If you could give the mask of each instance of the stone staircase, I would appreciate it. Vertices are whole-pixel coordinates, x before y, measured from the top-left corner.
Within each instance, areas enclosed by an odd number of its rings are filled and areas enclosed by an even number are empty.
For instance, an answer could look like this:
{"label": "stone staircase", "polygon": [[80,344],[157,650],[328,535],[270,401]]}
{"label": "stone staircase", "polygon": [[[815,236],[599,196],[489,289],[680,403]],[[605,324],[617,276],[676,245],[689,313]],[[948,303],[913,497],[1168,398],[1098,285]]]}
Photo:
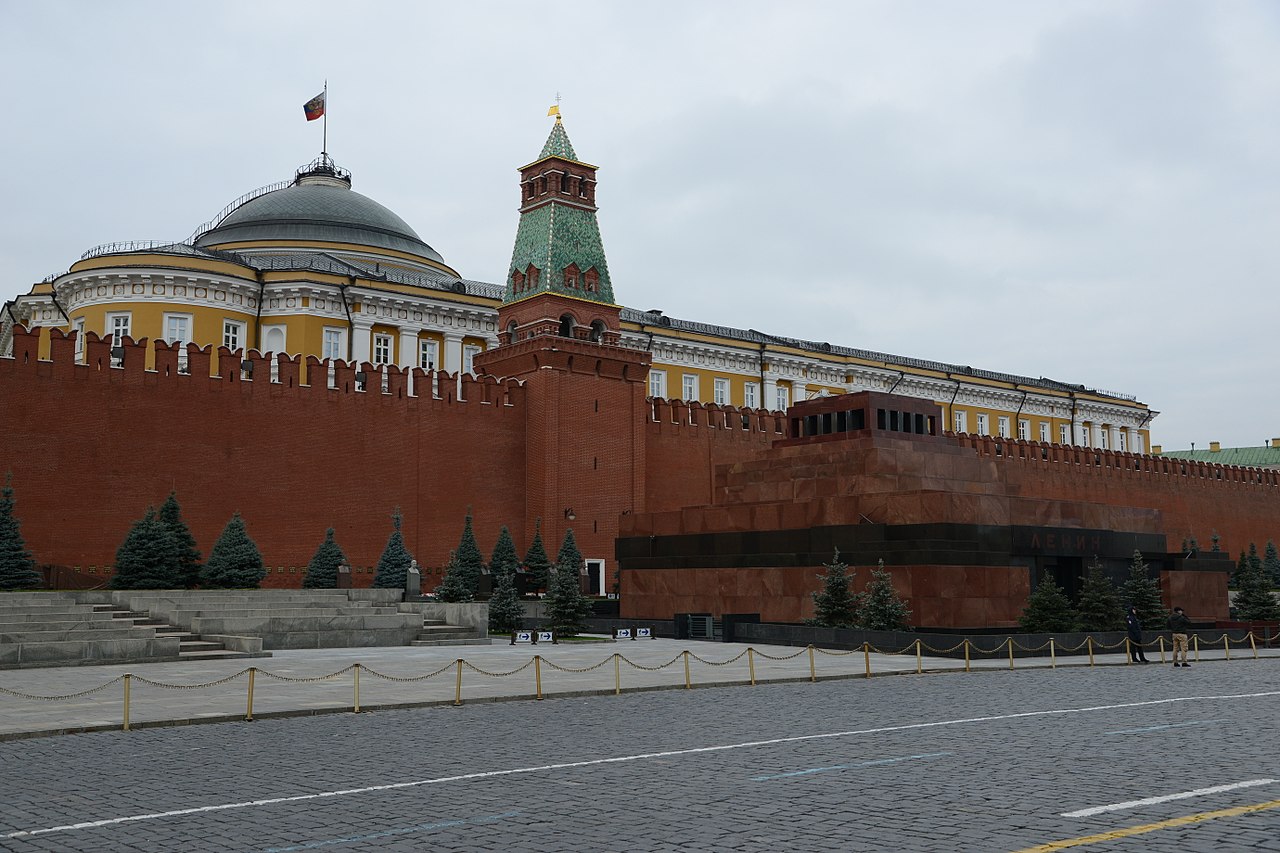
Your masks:
{"label": "stone staircase", "polygon": [[208,640],[187,630],[170,625],[165,620],[154,617],[148,612],[131,610],[115,604],[94,604],[92,612],[109,614],[113,622],[128,622],[132,627],[153,629],[157,638],[178,639],[178,660],[204,660],[264,657],[270,655],[261,651],[260,642],[257,651],[228,649],[226,640]]}
{"label": "stone staircase", "polygon": [[10,668],[171,661],[179,660],[181,641],[175,638],[162,636],[152,627],[137,625],[131,620],[117,620],[109,612],[101,612],[91,603],[80,601],[75,594],[51,592],[20,592],[0,594],[0,668]]}
{"label": "stone staircase", "polygon": [[410,645],[416,647],[454,646],[465,645],[489,645],[492,641],[488,636],[477,630],[463,626],[446,624],[445,620],[424,618],[421,632],[415,640],[411,641]]}

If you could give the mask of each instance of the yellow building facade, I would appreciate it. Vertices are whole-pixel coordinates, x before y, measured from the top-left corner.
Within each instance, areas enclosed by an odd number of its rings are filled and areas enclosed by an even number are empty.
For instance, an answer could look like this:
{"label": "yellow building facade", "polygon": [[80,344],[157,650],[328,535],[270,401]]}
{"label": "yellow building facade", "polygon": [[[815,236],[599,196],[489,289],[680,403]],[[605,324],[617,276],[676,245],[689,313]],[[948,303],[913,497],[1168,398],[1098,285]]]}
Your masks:
{"label": "yellow building facade", "polygon": [[[351,189],[351,176],[323,155],[286,182],[246,194],[183,242],[163,244],[111,244],[88,251],[64,273],[50,277],[5,306],[0,314],[0,353],[8,353],[13,323],[79,332],[78,350],[83,358],[83,333],[245,350],[470,373],[474,356],[498,344],[497,314],[506,286],[465,279],[393,212]],[[866,390],[890,392],[931,400],[941,406],[944,430],[1146,453],[1154,412],[1131,396],[1073,384],[964,367],[680,319],[622,307],[622,345],[651,352],[649,396],[777,411],[806,398]],[[42,338],[42,358],[48,355],[48,332]],[[154,349],[149,349],[147,368],[154,365]]]}

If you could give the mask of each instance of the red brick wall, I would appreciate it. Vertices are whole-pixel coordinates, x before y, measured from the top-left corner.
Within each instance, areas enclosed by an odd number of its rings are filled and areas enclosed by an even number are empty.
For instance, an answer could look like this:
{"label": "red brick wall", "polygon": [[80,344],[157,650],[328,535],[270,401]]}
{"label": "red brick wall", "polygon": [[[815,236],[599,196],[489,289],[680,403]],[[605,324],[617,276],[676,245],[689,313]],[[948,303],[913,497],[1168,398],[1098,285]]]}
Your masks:
{"label": "red brick wall", "polygon": [[[15,337],[15,359],[0,359],[0,475],[11,470],[23,536],[40,563],[81,567],[109,565],[130,524],[174,489],[200,548],[206,556],[229,517],[238,509],[272,571],[268,585],[295,586],[329,525],[354,567],[375,566],[390,533],[392,508],[402,507],[406,545],[425,567],[442,565],[459,540],[468,505],[473,507],[475,533],[487,558],[503,524],[510,525],[521,553],[525,547],[525,390],[516,383],[462,380],[460,398],[453,375],[440,373],[442,399],[350,391],[352,368],[341,369],[338,389],[208,377],[192,359],[192,375],[143,373],[135,350],[126,353],[126,370],[97,369],[102,349],[90,339],[89,365],[71,364],[71,344],[55,334],[53,362],[36,362],[33,336]],[[282,367],[281,377],[297,376],[297,363]],[[373,576],[357,571],[355,585],[367,585]],[[405,377],[395,370],[392,387],[402,389]],[[269,377],[267,364],[260,364],[254,376]],[[415,370],[419,387],[431,378]],[[377,374],[370,374],[369,388],[379,387]]]}

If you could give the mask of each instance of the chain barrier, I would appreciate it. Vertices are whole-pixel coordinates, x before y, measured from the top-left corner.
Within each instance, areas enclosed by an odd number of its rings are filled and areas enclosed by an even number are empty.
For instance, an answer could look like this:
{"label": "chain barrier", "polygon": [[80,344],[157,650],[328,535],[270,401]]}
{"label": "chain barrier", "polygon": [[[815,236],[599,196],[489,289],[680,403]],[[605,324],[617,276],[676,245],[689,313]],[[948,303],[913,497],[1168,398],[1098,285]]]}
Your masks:
{"label": "chain barrier", "polygon": [[[514,675],[523,671],[534,665],[534,660],[532,657],[528,662],[517,668],[503,672],[491,672],[475,666],[464,659],[460,659],[463,666],[469,670],[488,677],[499,678]],[[551,662],[543,660],[551,666]]]}
{"label": "chain barrier", "polygon": [[[657,666],[646,666],[633,661],[622,655],[619,659],[638,670],[652,672],[661,670],[676,663],[678,661],[682,659],[683,654],[678,654],[665,664],[661,664]],[[803,649],[802,651],[790,657],[794,657],[803,654]]]}
{"label": "chain barrier", "polygon": [[246,669],[223,678],[208,682],[195,684],[173,684],[155,681],[136,674],[131,675],[133,682],[163,689],[178,690],[190,690],[207,688],[231,682],[247,674],[250,670]]}
{"label": "chain barrier", "polygon": [[96,687],[68,694],[50,696],[31,694],[0,687],[0,693],[22,699],[42,701],[60,701],[78,698],[96,693],[122,681],[124,677],[120,676]]}
{"label": "chain barrier", "polygon": [[702,658],[696,654],[691,652],[690,658],[706,665],[715,667],[724,666],[734,663],[746,656],[746,651],[744,650],[737,655],[725,661],[720,662],[710,661]]}
{"label": "chain barrier", "polygon": [[[451,662],[431,673],[415,676],[395,676],[387,674],[371,669],[366,666],[362,666],[362,671],[372,676],[388,681],[400,683],[408,683],[424,681],[447,672],[454,667],[454,663]],[[522,669],[527,667],[530,664],[526,664]]]}
{"label": "chain barrier", "polygon": [[294,677],[281,675],[264,670],[258,670],[259,674],[272,679],[292,683],[313,683],[331,680],[337,677],[353,671],[360,665],[358,664],[352,664],[342,669],[330,674],[320,676],[304,677]]}
{"label": "chain barrier", "polygon": [[776,661],[782,661],[791,660],[806,653],[807,650],[802,648],[790,655],[772,655],[755,649],[755,654],[766,659]]}
{"label": "chain barrier", "polygon": [[[353,677],[352,712],[360,713],[360,673],[401,684],[425,681],[453,671],[455,675],[454,705],[462,705],[462,677],[464,669],[493,679],[515,676],[533,668],[535,677],[536,698],[543,699],[542,664],[558,672],[577,674],[592,672],[613,663],[615,696],[622,692],[620,664],[624,662],[637,671],[657,672],[682,663],[685,689],[693,688],[690,660],[712,667],[730,666],[746,658],[750,684],[756,685],[755,657],[783,663],[808,654],[809,681],[817,681],[816,652],[831,657],[846,657],[862,652],[866,679],[872,677],[871,654],[916,657],[915,672],[923,673],[921,654],[926,650],[935,655],[951,655],[963,649],[965,672],[971,671],[970,660],[974,654],[991,657],[1007,653],[1011,670],[1014,666],[1014,651],[1034,652],[1049,651],[1049,666],[1056,668],[1058,654],[1087,651],[1090,666],[1095,666],[1094,654],[1099,650],[1159,646],[1162,661],[1165,649],[1163,635],[1150,642],[1137,642],[1126,639],[1116,643],[1102,643],[1090,635],[1074,646],[1060,645],[1055,638],[1036,646],[1025,645],[1008,636],[991,648],[979,647],[969,638],[948,649],[937,649],[917,639],[900,650],[884,650],[865,641],[858,650],[819,649],[812,644],[785,655],[773,655],[751,647],[724,661],[709,660],[685,649],[663,664],[644,665],[615,652],[594,665],[579,667],[564,666],[536,655],[518,667],[504,671],[488,671],[459,657],[434,671],[420,675],[400,676],[379,672],[356,663],[329,674],[314,676],[289,676],[251,667],[215,680],[193,684],[169,683],[127,673],[94,687],[62,695],[39,695],[0,686],[0,695],[35,701],[64,701],[89,696],[123,682],[123,730],[130,730],[131,683],[168,690],[196,690],[222,686],[248,675],[245,721],[252,721],[255,679],[259,675],[277,681],[298,684],[326,682],[351,673]],[[1258,639],[1252,631],[1234,640],[1225,632],[1217,638],[1203,638],[1206,647],[1220,646],[1226,661],[1232,660],[1232,645],[1257,659]],[[1192,645],[1198,661],[1202,637],[1194,634]]]}

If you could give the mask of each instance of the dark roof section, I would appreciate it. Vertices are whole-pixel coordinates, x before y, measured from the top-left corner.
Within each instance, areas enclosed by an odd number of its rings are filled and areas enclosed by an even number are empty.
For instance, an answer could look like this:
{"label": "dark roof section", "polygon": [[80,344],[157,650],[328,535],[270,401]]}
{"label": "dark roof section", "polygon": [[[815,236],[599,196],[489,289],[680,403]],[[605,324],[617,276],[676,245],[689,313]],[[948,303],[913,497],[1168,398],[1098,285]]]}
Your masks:
{"label": "dark roof section", "polygon": [[444,264],[444,258],[421,239],[405,221],[386,207],[336,181],[308,182],[304,176],[299,183],[255,197],[240,206],[195,240],[196,247],[215,246],[234,242],[292,240],[336,242],[375,247],[399,251]]}
{"label": "dark roof section", "polygon": [[658,311],[640,311],[623,307],[620,318],[625,321],[753,343],[787,346],[820,355],[828,354],[885,363],[887,367],[902,366],[950,374],[956,377],[972,377],[1007,383],[1044,388],[1067,393],[1085,393],[1137,403],[1135,396],[1116,392],[1089,388],[1083,385],[1065,383],[1043,377],[1033,378],[902,356],[799,339],[771,335],[754,330],[744,330],[671,318]]}

